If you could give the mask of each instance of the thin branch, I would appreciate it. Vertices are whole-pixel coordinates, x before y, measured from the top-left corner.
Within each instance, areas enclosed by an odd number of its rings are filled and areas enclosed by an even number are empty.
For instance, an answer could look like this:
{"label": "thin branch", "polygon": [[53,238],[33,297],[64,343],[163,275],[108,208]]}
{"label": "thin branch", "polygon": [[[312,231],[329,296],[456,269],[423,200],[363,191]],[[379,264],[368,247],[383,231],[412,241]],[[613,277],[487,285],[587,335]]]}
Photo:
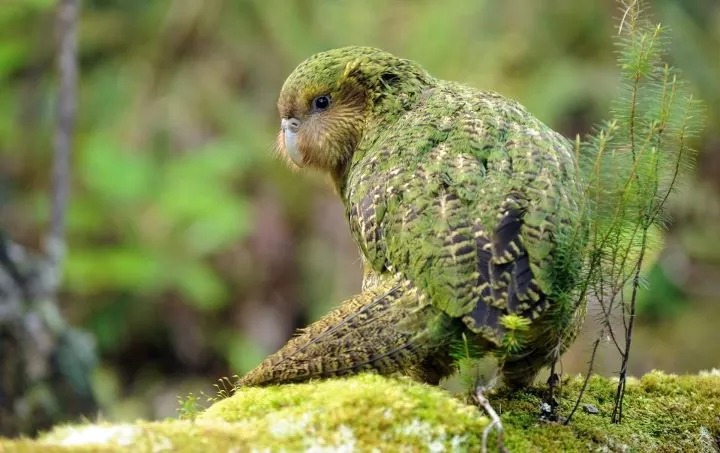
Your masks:
{"label": "thin branch", "polygon": [[482,443],[481,452],[486,453],[487,451],[487,446],[489,435],[492,430],[496,430],[498,432],[497,445],[499,452],[507,452],[503,445],[504,429],[500,417],[494,409],[487,398],[484,394],[484,389],[478,385],[475,392],[475,396],[479,405],[486,411],[492,422],[484,429],[482,437]]}
{"label": "thin branch", "polygon": [[637,292],[639,287],[640,275],[647,245],[647,230],[644,230],[640,251],[637,263],[638,263],[633,283],[632,293],[630,303],[630,311],[628,325],[626,332],[625,351],[622,357],[621,367],[618,386],[615,398],[615,404],[611,420],[614,424],[622,422],[622,409],[625,391],[625,387],[627,376],[627,372],[634,322],[636,314],[636,308]]}
{"label": "thin branch", "polygon": [[602,323],[609,333],[609,337],[619,353],[622,355],[623,351],[615,335],[613,327],[611,322],[612,318],[613,303],[615,299],[615,288],[610,288],[613,294],[607,307],[604,295],[605,289],[602,282],[603,280],[603,267],[599,265],[596,271],[599,275],[600,282],[600,286],[596,292],[599,296],[598,302],[602,311],[603,318]]}
{"label": "thin branch", "polygon": [[602,334],[602,332],[594,342],[590,360],[588,363],[588,369],[584,381],[577,398],[574,406],[564,423],[565,425],[569,424],[571,420],[579,406],[583,395],[586,389],[588,383],[592,375],[593,368],[596,355]]}
{"label": "thin branch", "polygon": [[46,252],[53,266],[57,284],[61,275],[65,251],[65,225],[70,183],[70,166],[73,135],[76,117],[76,105],[78,70],[77,59],[77,22],[79,11],[79,0],[58,0],[56,13],[58,46],[57,50],[58,94],[56,120],[53,144],[54,158],[52,172],[51,195],[51,216],[46,245]]}
{"label": "thin branch", "polygon": [[550,374],[547,381],[548,385],[548,395],[545,403],[550,409],[549,413],[546,412],[542,414],[542,418],[546,418],[555,422],[557,419],[557,404],[555,396],[557,384],[560,382],[560,378],[556,372],[556,368],[559,358],[562,341],[561,339],[554,349],[552,355]]}
{"label": "thin branch", "polygon": [[9,238],[0,230],[0,265],[16,285],[24,302],[29,302],[31,298],[27,278],[21,271],[11,257],[11,248],[12,244]]}
{"label": "thin branch", "polygon": [[[665,194],[653,214],[653,217],[657,217],[661,209],[666,203],[676,184],[679,174],[682,161],[686,149],[685,136],[687,125],[688,114],[687,112],[693,100],[691,95],[688,103],[688,107],[683,118],[683,123],[680,129],[679,136],[679,141],[678,148],[679,146],[678,156],[676,160],[671,181]],[[675,82],[673,82],[673,90],[674,86]]]}

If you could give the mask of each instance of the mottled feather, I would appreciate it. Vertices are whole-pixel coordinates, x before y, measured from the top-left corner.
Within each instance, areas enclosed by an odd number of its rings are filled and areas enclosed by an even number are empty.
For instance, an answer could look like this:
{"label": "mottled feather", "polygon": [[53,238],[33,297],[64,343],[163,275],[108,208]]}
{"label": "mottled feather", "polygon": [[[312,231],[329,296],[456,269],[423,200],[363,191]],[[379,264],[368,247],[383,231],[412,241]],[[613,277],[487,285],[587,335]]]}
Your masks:
{"label": "mottled feather", "polygon": [[[512,383],[526,383],[549,358],[551,350],[573,336],[578,324],[577,307],[567,308],[580,268],[563,260],[583,247],[582,225],[577,225],[581,195],[571,144],[511,99],[456,83],[435,79],[415,63],[373,48],[351,47],[320,53],[303,62],[286,81],[279,102],[281,116],[301,122],[298,139],[304,164],[330,173],[346,209],[350,230],[360,250],[366,275],[363,292],[308,328],[240,382],[256,385],[338,375],[372,369],[382,373],[405,372],[432,382],[449,373],[449,347],[465,333],[485,351],[499,353]],[[510,352],[502,350],[508,316],[520,316],[531,321],[521,346]],[[335,102],[325,111],[317,111],[311,102],[321,94]]]}

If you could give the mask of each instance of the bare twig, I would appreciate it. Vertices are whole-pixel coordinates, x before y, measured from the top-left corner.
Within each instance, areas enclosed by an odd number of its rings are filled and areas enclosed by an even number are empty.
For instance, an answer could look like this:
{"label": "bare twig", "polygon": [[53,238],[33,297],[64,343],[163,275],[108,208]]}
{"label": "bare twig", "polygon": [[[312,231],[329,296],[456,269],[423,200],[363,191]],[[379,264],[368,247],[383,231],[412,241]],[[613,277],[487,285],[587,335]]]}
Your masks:
{"label": "bare twig", "polygon": [[548,387],[548,393],[546,402],[547,406],[543,405],[543,407],[549,407],[549,413],[544,411],[541,416],[542,418],[546,418],[553,421],[557,421],[557,412],[556,414],[557,404],[555,396],[556,388],[560,380],[560,378],[556,371],[556,369],[559,358],[561,346],[561,342],[553,349],[550,373],[547,381]]}
{"label": "bare twig", "polygon": [[636,313],[636,307],[637,293],[640,283],[640,273],[644,258],[647,245],[647,229],[643,234],[638,263],[634,279],[632,285],[632,293],[630,303],[630,311],[625,341],[625,350],[622,356],[621,367],[618,386],[615,398],[615,403],[611,419],[613,423],[620,423],[622,420],[622,410],[630,351],[632,340],[633,329]]}
{"label": "bare twig", "polygon": [[[0,233],[0,292],[0,336],[2,340],[0,361],[0,435],[32,434],[49,429],[51,425],[71,420],[77,417],[92,417],[98,409],[92,386],[91,376],[96,365],[94,342],[88,335],[68,325],[59,312],[55,300],[61,279],[65,250],[65,228],[70,182],[70,162],[75,121],[78,74],[77,59],[77,28],[80,0],[57,0],[55,4],[57,41],[56,52],[57,89],[56,116],[53,138],[53,159],[49,198],[51,207],[51,215],[43,243],[45,256],[39,256],[22,248]],[[20,292],[11,290],[18,285]],[[10,292],[3,286],[10,284]]]}
{"label": "bare twig", "polygon": [[574,406],[567,418],[564,422],[565,426],[569,424],[571,420],[579,406],[583,395],[586,389],[588,383],[592,375],[593,368],[597,350],[599,345],[602,334],[602,332],[595,341],[593,347],[590,359],[588,363],[588,369],[578,396]]}
{"label": "bare twig", "polygon": [[57,65],[59,88],[58,93],[56,123],[53,142],[54,156],[52,174],[51,197],[52,203],[50,224],[45,246],[47,254],[54,268],[55,286],[59,284],[65,252],[65,234],[66,214],[70,182],[70,165],[73,135],[76,116],[76,99],[78,74],[77,61],[77,21],[79,10],[79,0],[57,0]]}
{"label": "bare twig", "polygon": [[502,423],[499,416],[492,406],[487,398],[484,394],[484,387],[478,386],[475,391],[475,396],[479,405],[482,407],[491,419],[491,423],[484,429],[482,439],[482,453],[487,453],[487,444],[489,435],[492,430],[496,430],[498,433],[497,445],[500,452],[507,452],[503,444],[503,438],[504,432]]}
{"label": "bare twig", "polygon": [[21,295],[24,302],[27,302],[31,299],[26,276],[21,272],[17,265],[13,260],[11,256],[11,242],[1,230],[0,232],[0,267],[2,267],[17,287]]}

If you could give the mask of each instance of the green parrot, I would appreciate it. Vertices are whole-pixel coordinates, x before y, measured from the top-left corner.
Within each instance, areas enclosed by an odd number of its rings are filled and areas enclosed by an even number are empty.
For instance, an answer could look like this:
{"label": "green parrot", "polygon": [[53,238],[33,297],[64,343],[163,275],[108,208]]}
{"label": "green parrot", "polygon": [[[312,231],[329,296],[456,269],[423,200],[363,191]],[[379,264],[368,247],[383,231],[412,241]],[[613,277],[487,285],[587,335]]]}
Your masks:
{"label": "green parrot", "polygon": [[573,144],[538,120],[519,104],[498,94],[435,78],[416,63],[373,47],[345,47],[316,54],[300,64],[285,81],[278,102],[281,126],[275,147],[291,166],[328,172],[345,207],[349,228],[361,254],[364,267],[363,291],[302,331],[243,378],[238,385],[257,386],[352,374],[370,370],[383,374],[401,373],[434,385],[453,371],[453,346],[470,340],[479,352],[497,355],[505,383],[514,387],[529,385],[540,369],[573,341],[584,314],[584,302],[572,291],[583,270],[581,251],[588,237],[581,213],[583,191]]}

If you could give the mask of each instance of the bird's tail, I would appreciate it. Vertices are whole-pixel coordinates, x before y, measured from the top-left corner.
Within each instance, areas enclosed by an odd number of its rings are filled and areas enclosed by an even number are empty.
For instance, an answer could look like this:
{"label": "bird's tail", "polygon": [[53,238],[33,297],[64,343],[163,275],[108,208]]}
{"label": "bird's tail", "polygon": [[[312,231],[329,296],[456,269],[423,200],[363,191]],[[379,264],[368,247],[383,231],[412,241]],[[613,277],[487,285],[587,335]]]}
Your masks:
{"label": "bird's tail", "polygon": [[238,381],[238,386],[255,386],[304,381],[311,379],[353,374],[366,370],[374,370],[383,375],[409,369],[422,363],[443,341],[448,341],[452,320],[434,307],[409,282],[396,279],[382,283],[371,289],[344,302],[340,307],[301,331],[283,347]]}

